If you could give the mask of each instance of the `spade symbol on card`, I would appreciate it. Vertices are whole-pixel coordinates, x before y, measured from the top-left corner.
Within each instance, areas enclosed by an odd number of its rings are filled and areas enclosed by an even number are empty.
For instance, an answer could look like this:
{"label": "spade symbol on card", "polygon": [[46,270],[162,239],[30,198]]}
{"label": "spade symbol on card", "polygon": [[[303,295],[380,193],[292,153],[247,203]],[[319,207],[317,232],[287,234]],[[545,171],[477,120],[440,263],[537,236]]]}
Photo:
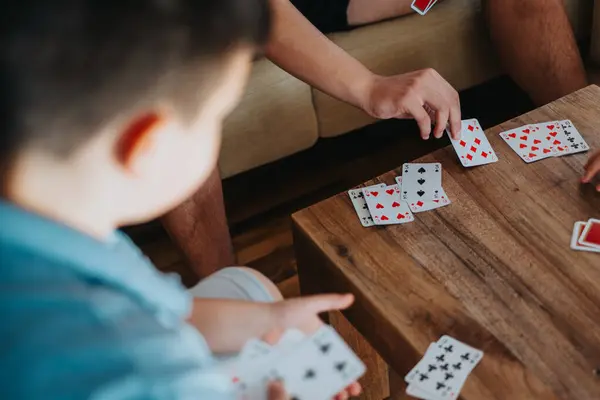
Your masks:
{"label": "spade symbol on card", "polygon": [[425,191],[421,191],[423,190],[417,192],[417,193],[421,198],[424,194],[425,196]]}
{"label": "spade symbol on card", "polygon": [[422,174],[426,173],[426,169],[422,167],[417,171],[421,174]]}
{"label": "spade symbol on card", "polygon": [[343,372],[345,369],[347,364],[345,363],[347,362],[340,362],[335,365],[335,369],[339,372]]}
{"label": "spade symbol on card", "polygon": [[417,181],[420,185],[424,185],[422,184],[426,183],[426,180],[422,178]]}

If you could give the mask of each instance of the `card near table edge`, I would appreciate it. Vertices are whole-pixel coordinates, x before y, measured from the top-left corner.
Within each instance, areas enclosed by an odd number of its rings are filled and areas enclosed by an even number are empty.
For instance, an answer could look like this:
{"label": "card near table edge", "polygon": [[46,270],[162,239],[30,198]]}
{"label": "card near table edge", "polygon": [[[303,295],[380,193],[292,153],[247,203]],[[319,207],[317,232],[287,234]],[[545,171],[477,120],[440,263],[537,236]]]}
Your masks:
{"label": "card near table edge", "polygon": [[413,0],[411,7],[414,11],[421,15],[425,15],[429,10],[435,1],[433,0]]}
{"label": "card near table edge", "polygon": [[597,249],[592,247],[586,246],[579,244],[579,240],[587,223],[586,221],[576,221],[573,228],[573,233],[572,233],[570,246],[572,250],[578,251],[589,252],[600,253],[600,249]]}
{"label": "card near table edge", "polygon": [[591,218],[593,219],[588,220],[584,229],[578,241],[578,245],[590,247],[594,249],[600,250],[600,220]]}

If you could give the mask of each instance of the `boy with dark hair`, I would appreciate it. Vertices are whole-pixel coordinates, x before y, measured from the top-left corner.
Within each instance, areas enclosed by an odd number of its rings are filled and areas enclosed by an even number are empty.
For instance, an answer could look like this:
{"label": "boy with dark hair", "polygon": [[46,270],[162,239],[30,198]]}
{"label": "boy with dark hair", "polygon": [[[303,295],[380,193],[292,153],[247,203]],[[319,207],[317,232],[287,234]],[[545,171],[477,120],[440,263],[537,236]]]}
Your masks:
{"label": "boy with dark hair", "polygon": [[[8,0],[0,17],[0,108],[4,113],[0,130],[0,342],[0,398],[13,399],[181,399],[217,399],[233,397],[228,378],[208,372],[218,362],[212,354],[237,352],[250,337],[261,337],[276,341],[279,333],[293,326],[311,332],[320,326],[318,312],[349,307],[352,297],[333,295],[283,301],[275,286],[259,273],[241,268],[230,268],[217,273],[194,289],[194,300],[175,279],[161,275],[117,227],[156,218],[192,194],[216,166],[222,119],[232,110],[243,89],[254,51],[266,41],[269,29],[269,8],[265,0]],[[356,383],[343,396],[360,393]]]}

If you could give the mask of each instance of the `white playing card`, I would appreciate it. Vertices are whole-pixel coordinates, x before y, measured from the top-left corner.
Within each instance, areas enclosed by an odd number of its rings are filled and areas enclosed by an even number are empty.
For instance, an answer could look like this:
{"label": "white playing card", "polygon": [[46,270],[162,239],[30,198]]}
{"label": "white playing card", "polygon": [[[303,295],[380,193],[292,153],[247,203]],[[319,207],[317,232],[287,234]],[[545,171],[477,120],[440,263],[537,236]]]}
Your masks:
{"label": "white playing card", "polygon": [[461,138],[457,140],[452,139],[447,129],[447,133],[461,163],[465,167],[473,167],[497,162],[498,158],[477,119],[462,120]]}
{"label": "white playing card", "polygon": [[546,141],[546,145],[552,149],[554,156],[560,156],[568,154],[569,148],[567,145],[567,139],[561,126],[560,121],[550,121],[531,125],[530,126],[534,132],[533,136]]}
{"label": "white playing card", "polygon": [[570,120],[563,120],[559,122],[564,134],[564,138],[569,149],[568,154],[573,154],[588,151],[590,147],[588,145],[583,137]]}
{"label": "white playing card", "polygon": [[364,374],[366,370],[365,366],[331,327],[325,326],[290,354],[286,359],[279,362],[272,370],[271,378],[281,380],[291,398],[318,400],[329,400]]}
{"label": "white playing card", "polygon": [[538,161],[549,157],[553,157],[557,153],[551,144],[546,139],[540,131],[529,125],[528,125],[500,133],[500,137],[518,154],[521,159],[527,163]]}
{"label": "white playing card", "polygon": [[[374,226],[375,224],[371,215],[368,208],[367,203],[365,199],[364,194],[362,189],[351,189],[348,193],[352,202],[358,217],[363,227],[367,227]],[[384,184],[379,185],[383,188],[386,185]]]}
{"label": "white playing card", "polygon": [[442,181],[442,167],[440,163],[405,163],[403,167],[401,194],[401,199],[409,203],[420,200],[425,201],[439,200],[441,195]]}
{"label": "white playing card", "polygon": [[[440,200],[433,200],[428,202],[424,202],[420,200],[408,204],[410,209],[414,213],[419,213],[429,211],[450,205],[451,201],[445,192],[443,188],[441,188]],[[399,186],[402,187],[402,176],[395,178]]]}
{"label": "white playing card", "polygon": [[410,210],[407,203],[400,199],[400,190],[398,185],[394,185],[383,187],[377,185],[362,189],[370,212],[376,225],[387,225],[408,223],[414,221],[414,216]]}

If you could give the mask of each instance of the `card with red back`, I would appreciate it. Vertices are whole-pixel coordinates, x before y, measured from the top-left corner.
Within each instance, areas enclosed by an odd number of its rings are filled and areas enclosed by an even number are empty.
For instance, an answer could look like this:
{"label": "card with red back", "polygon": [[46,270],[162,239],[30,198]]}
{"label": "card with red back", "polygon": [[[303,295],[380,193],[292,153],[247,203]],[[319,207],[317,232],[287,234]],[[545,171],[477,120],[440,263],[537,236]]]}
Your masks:
{"label": "card with red back", "polygon": [[583,221],[579,221],[574,224],[573,232],[571,239],[571,249],[579,251],[593,252],[600,253],[600,248],[592,248],[594,247],[580,245],[578,242],[584,230],[588,223]]}
{"label": "card with red back", "polygon": [[596,219],[590,219],[585,226],[581,235],[578,241],[578,244],[596,249],[600,249],[600,220]]}
{"label": "card with red back", "polygon": [[411,8],[415,11],[421,15],[425,15],[429,10],[436,2],[438,0],[414,0],[412,3]]}

